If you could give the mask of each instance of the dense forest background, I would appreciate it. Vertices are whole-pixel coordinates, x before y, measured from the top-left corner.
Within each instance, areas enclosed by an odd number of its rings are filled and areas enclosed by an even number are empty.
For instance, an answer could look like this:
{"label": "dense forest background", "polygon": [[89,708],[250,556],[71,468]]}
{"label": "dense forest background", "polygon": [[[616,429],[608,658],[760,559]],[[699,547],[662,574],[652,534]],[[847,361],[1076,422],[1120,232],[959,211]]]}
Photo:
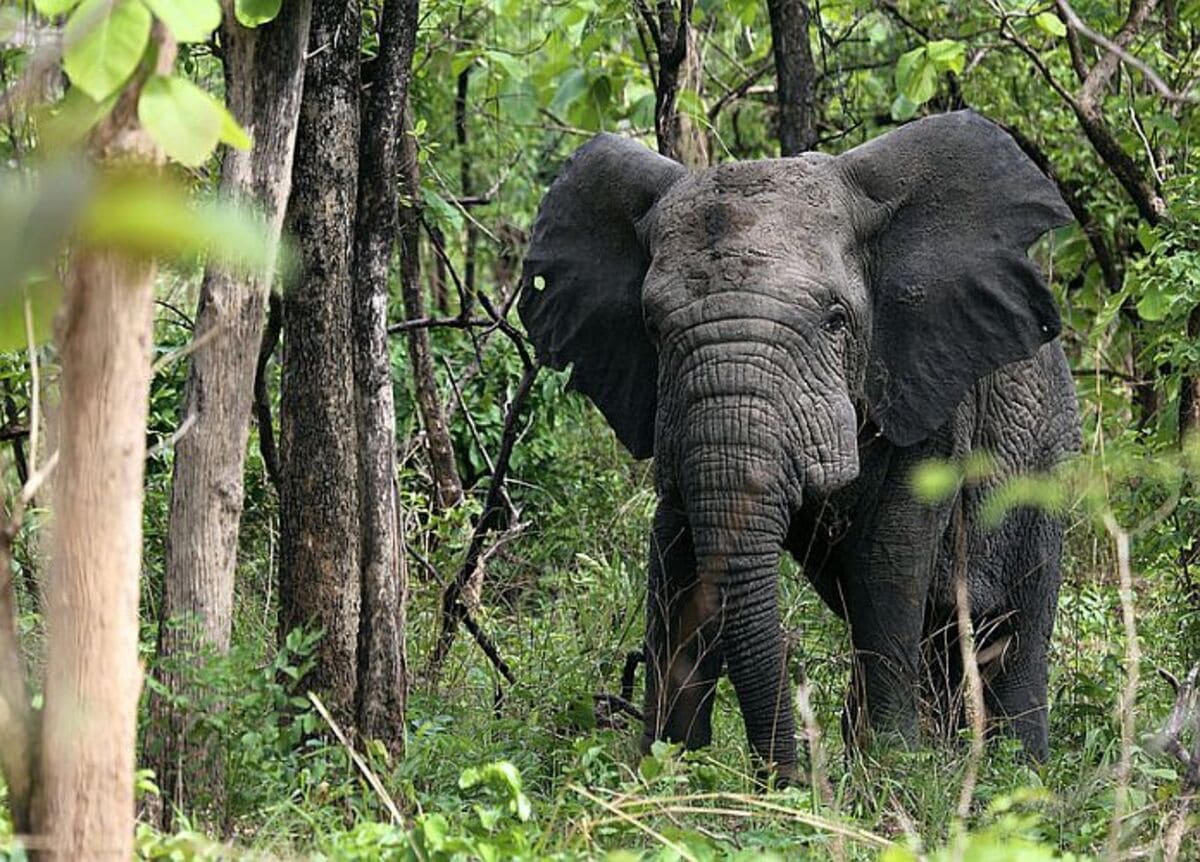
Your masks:
{"label": "dense forest background", "polygon": [[[0,4],[0,342],[1,456],[9,508],[0,536],[14,576],[1,592],[0,753],[11,812],[2,839],[14,859],[40,846],[18,836],[71,821],[71,787],[108,799],[87,776],[90,739],[117,738],[106,778],[136,794],[137,823],[105,821],[144,858],[762,858],[1199,858],[1200,716],[1193,668],[1200,659],[1200,507],[1189,435],[1200,430],[1200,87],[1200,3],[1193,0],[811,0],[362,1],[41,0]],[[779,794],[758,792],[732,689],[719,687],[714,746],[685,756],[665,745],[642,759],[636,749],[644,561],[654,499],[648,463],[631,460],[590,403],[565,390],[566,375],[537,367],[512,309],[535,207],[568,153],[601,129],[640,139],[692,167],[817,150],[836,154],[915,117],[967,106],[1000,123],[1057,186],[1076,219],[1034,250],[1060,303],[1084,421],[1084,455],[1062,476],[1012,488],[1012,501],[1061,506],[1069,523],[1066,572],[1051,663],[1051,760],[1035,767],[1001,739],[979,754],[964,741],[868,755],[846,753],[837,727],[851,662],[848,633],[788,562],[780,584],[813,784]],[[70,752],[55,745],[61,692],[128,690],[129,745],[103,721]],[[140,608],[128,641],[59,637],[55,632],[105,631]],[[111,415],[88,395],[143,380]],[[924,475],[929,494],[961,475],[946,464]],[[152,341],[153,362],[109,367]],[[150,183],[120,169],[167,163]],[[115,300],[89,311],[102,282]],[[63,784],[60,759],[84,764]]]}

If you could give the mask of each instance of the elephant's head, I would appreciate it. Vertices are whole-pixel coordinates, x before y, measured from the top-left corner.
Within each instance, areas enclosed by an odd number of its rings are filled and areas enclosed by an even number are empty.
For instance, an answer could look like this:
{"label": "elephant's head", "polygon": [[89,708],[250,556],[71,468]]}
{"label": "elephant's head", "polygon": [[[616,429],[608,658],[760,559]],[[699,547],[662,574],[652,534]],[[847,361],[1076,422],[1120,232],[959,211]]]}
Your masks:
{"label": "elephant's head", "polygon": [[834,158],[822,155],[726,164],[694,173],[632,141],[602,133],[571,156],[541,205],[525,267],[520,313],[540,356],[552,367],[574,366],[570,385],[590,396],[634,457],[658,456],[668,481],[678,481],[694,451],[708,444],[766,457],[775,468],[763,481],[828,493],[857,474],[856,406],[895,444],[919,442],[944,423],[973,382],[1004,364],[1030,355],[1060,331],[1058,313],[1026,248],[1043,232],[1071,219],[1056,190],[1001,128],[965,110],[917,121]]}
{"label": "elephant's head", "polygon": [[[811,154],[795,158],[724,164],[694,173],[634,142],[603,134],[581,147],[565,165],[540,207],[524,272],[520,313],[541,358],[554,368],[573,366],[571,384],[591,398],[635,457],[655,456],[660,495],[677,501],[691,524],[700,571],[713,571],[724,602],[738,604],[723,635],[736,645],[769,618],[758,587],[774,564],[789,516],[805,494],[827,494],[857,476],[859,423],[867,419],[899,447],[918,443],[944,424],[974,382],[1004,364],[1029,356],[1060,331],[1058,312],[1027,249],[1040,234],[1070,218],[1054,187],[999,127],[968,111],[919,120],[837,157]],[[730,671],[740,691],[734,663],[756,660],[729,652]]]}

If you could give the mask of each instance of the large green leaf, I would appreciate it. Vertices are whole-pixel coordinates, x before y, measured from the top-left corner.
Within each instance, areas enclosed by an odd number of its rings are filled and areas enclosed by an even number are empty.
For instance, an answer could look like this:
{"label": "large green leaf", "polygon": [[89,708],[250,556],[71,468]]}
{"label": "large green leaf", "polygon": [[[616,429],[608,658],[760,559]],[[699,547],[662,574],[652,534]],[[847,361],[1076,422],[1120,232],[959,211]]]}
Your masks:
{"label": "large green leaf", "polygon": [[85,0],[73,12],[67,22],[63,37],[64,50],[63,65],[68,78],[95,101],[101,102],[120,88],[135,70],[148,44],[152,20],[149,10],[138,0]]}
{"label": "large green leaf", "polygon": [[166,24],[174,38],[180,42],[205,42],[221,22],[221,10],[218,0],[142,0],[155,15]]}
{"label": "large green leaf", "polygon": [[925,103],[936,93],[938,73],[924,46],[908,52],[901,56],[897,64],[895,77],[897,88],[901,94],[917,105]]}
{"label": "large green leaf", "polygon": [[956,40],[937,40],[928,43],[925,47],[925,52],[929,60],[938,72],[952,72],[959,75],[965,67],[966,51],[964,44]]}
{"label": "large green leaf", "polygon": [[81,0],[34,0],[34,5],[38,12],[46,17],[50,17],[67,13],[77,5]]}
{"label": "large green leaf", "polygon": [[142,124],[171,159],[190,167],[199,166],[207,160],[216,147],[221,135],[223,123],[222,111],[210,95],[186,79],[176,76],[154,75],[145,83],[138,104],[138,115]]}
{"label": "large green leaf", "polygon": [[1052,12],[1046,11],[1040,13],[1035,16],[1035,22],[1040,28],[1051,35],[1058,37],[1064,37],[1067,32],[1066,27],[1062,20]]}
{"label": "large green leaf", "polygon": [[210,260],[238,270],[261,271],[270,261],[272,247],[265,224],[259,215],[223,202],[193,204],[185,190],[161,180],[147,179],[110,180],[99,189],[80,218],[78,234],[82,242],[90,246],[116,249],[135,256],[160,258],[173,261],[190,262],[199,256],[207,256]]}
{"label": "large green leaf", "polygon": [[53,152],[64,152],[80,144],[91,130],[110,112],[117,99],[113,95],[102,102],[96,102],[77,87],[69,87],[61,100],[54,104],[39,106],[33,113],[36,124],[40,146]]}
{"label": "large green leaf", "polygon": [[282,0],[235,0],[235,15],[239,23],[248,28],[253,28],[272,21],[280,11]]}

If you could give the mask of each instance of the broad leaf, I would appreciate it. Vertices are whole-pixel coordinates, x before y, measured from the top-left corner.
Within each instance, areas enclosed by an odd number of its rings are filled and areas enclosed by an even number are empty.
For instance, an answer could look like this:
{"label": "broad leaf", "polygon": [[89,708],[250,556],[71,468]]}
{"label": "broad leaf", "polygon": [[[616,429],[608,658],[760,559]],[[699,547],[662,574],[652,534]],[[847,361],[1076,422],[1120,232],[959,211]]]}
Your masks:
{"label": "broad leaf", "polygon": [[142,0],[151,10],[170,30],[175,39],[180,42],[205,42],[221,22],[221,10],[218,0]]}
{"label": "broad leaf", "polygon": [[34,5],[38,12],[44,16],[51,17],[67,13],[77,6],[80,0],[34,0]]}
{"label": "broad leaf", "polygon": [[937,70],[923,46],[908,52],[901,56],[896,67],[896,84],[899,92],[917,105],[925,103],[937,92]]}
{"label": "broad leaf", "polygon": [[254,28],[274,20],[280,11],[282,0],[235,0],[235,15],[239,23],[248,28]]}
{"label": "broad leaf", "polygon": [[80,219],[79,237],[90,246],[116,249],[135,256],[154,257],[189,263],[199,256],[241,271],[262,271],[273,257],[273,247],[262,218],[252,212],[221,202],[193,205],[185,190],[159,180],[112,180],[94,196]]}
{"label": "broad leaf", "polygon": [[182,77],[154,75],[145,83],[138,104],[138,114],[140,121],[170,158],[186,166],[196,167],[204,163],[215,149],[220,138],[223,124],[222,112],[210,95]]}
{"label": "broad leaf", "polygon": [[965,66],[966,52],[964,44],[955,40],[938,40],[928,43],[925,47],[926,55],[939,72],[952,72],[959,75]]}
{"label": "broad leaf", "polygon": [[39,106],[33,113],[41,146],[51,151],[62,152],[80,144],[88,134],[111,110],[116,101],[116,95],[97,103],[77,87],[70,87],[60,101],[52,105]]}
{"label": "broad leaf", "polygon": [[214,102],[221,114],[221,123],[219,137],[220,141],[237,149],[246,150],[251,147],[252,141],[249,135],[227,108],[218,102]]}
{"label": "broad leaf", "polygon": [[137,0],[85,0],[72,13],[65,27],[63,38],[64,47],[63,68],[72,83],[97,102],[101,102],[117,91],[129,78],[142,58],[149,40],[152,18],[148,9]]}
{"label": "broad leaf", "polygon": [[1066,35],[1066,28],[1062,20],[1057,16],[1049,11],[1045,11],[1038,14],[1035,18],[1036,24],[1043,30],[1049,34],[1060,38]]}

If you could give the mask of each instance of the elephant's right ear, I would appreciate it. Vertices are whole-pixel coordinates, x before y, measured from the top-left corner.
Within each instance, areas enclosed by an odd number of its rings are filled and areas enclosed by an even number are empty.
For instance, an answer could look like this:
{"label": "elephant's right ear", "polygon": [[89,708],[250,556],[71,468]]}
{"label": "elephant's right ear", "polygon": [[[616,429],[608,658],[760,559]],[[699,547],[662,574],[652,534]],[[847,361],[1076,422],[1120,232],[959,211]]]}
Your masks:
{"label": "elephant's right ear", "polygon": [[557,370],[574,363],[569,386],[583,392],[596,404],[627,449],[638,459],[653,454],[658,359],[643,323],[642,284],[651,260],[646,239],[654,206],[669,187],[687,172],[682,165],[656,154],[637,142],[602,133],[575,152],[567,161],[540,205],[522,275],[519,313],[540,359]]}

